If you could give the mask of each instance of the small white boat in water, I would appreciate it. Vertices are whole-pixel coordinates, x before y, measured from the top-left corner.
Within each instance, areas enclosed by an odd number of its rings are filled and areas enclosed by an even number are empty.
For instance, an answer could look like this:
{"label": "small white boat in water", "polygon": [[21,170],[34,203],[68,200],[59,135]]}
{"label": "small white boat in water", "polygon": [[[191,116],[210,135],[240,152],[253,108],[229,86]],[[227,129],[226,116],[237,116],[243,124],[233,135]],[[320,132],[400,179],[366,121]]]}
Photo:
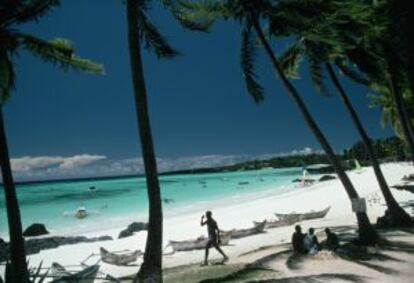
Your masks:
{"label": "small white boat in water", "polygon": [[87,189],[91,192],[97,192],[98,190],[95,186],[91,186]]}
{"label": "small white boat in water", "polygon": [[81,206],[83,207],[79,207],[76,212],[75,217],[79,219],[82,219],[88,216],[88,213],[85,207]]}

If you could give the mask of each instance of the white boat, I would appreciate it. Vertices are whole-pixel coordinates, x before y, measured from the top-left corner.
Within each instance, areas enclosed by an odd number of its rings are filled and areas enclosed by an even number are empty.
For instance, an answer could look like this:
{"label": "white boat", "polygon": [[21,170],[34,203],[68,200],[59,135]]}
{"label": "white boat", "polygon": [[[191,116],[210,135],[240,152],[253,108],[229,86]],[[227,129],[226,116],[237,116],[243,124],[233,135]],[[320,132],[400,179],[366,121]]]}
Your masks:
{"label": "white boat", "polygon": [[360,174],[365,171],[363,167],[362,167],[357,159],[354,160],[355,168],[355,172],[358,174]]}
{"label": "white boat", "polygon": [[106,263],[120,266],[124,266],[129,264],[130,263],[137,261],[138,257],[139,256],[143,254],[140,250],[138,250],[120,253],[110,252],[104,248],[102,246],[100,249],[101,260]]}
{"label": "white boat", "polygon": [[330,207],[328,207],[320,211],[314,211],[303,213],[291,213],[285,214],[275,213],[275,215],[278,219],[280,221],[296,222],[306,220],[310,220],[314,219],[323,218],[326,216],[330,209]]}
{"label": "white boat", "polygon": [[63,266],[57,263],[52,263],[51,270],[51,274],[55,279],[50,282],[57,283],[93,283],[98,272],[100,267],[99,265],[95,265],[89,266],[80,271],[74,272],[70,272],[66,270]]}
{"label": "white boat", "polygon": [[79,207],[76,212],[75,217],[79,219],[82,219],[87,217],[88,215],[88,213],[85,207],[83,206],[81,207]]}
{"label": "white boat", "polygon": [[231,233],[231,239],[237,239],[254,235],[262,233],[265,227],[267,221],[265,220],[261,222],[256,222],[252,228],[238,229],[234,229],[230,231],[226,231],[222,230],[219,232],[222,234],[226,234]]}
{"label": "white boat", "polygon": [[[173,252],[180,251],[189,251],[194,250],[205,249],[208,241],[207,237],[202,236],[198,238],[193,240],[175,241],[169,241],[168,245],[166,246],[171,246],[173,250]],[[219,245],[227,245],[229,242],[232,236],[233,231],[229,231],[228,233],[221,234],[221,244]]]}
{"label": "white boat", "polygon": [[87,189],[91,192],[97,192],[98,190],[95,186],[91,186]]}
{"label": "white boat", "polygon": [[308,187],[312,185],[317,181],[309,177],[309,172],[305,169],[307,168],[303,167],[302,176],[300,180],[301,180],[299,184],[294,187],[301,188],[303,188]]}

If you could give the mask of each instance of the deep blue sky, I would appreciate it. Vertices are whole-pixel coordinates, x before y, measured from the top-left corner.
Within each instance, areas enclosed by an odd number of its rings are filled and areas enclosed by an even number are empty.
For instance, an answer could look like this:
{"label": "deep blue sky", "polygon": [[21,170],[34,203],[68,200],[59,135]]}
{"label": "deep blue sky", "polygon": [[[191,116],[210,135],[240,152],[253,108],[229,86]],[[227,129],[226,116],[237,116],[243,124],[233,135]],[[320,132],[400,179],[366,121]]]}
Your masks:
{"label": "deep blue sky", "polygon": [[[107,75],[97,76],[63,72],[29,55],[22,50],[16,59],[17,87],[6,107],[7,130],[12,157],[33,156],[68,156],[84,153],[105,155],[113,159],[131,158],[140,155],[133,102],[129,61],[127,50],[125,7],[120,0],[62,0],[62,6],[53,11],[36,24],[20,27],[25,31],[45,38],[62,37],[69,38],[75,43],[77,54],[104,63]],[[172,45],[181,51],[183,55],[171,61],[162,61],[144,51],[144,65],[150,104],[150,111],[157,155],[163,157],[172,157],[214,154],[258,154],[283,152],[306,147],[320,148],[283,89],[279,80],[275,80],[268,62],[261,55],[258,61],[258,72],[265,88],[267,100],[257,107],[246,92],[239,66],[239,27],[233,23],[218,23],[209,35],[184,31],[166,13],[155,7],[151,12],[152,19],[169,38]],[[357,136],[337,96],[326,98],[317,95],[302,73],[303,79],[295,82],[314,115],[336,150],[341,150],[357,140]],[[367,91],[356,87],[347,82],[346,86],[359,113],[371,136],[378,138],[392,134],[389,129],[384,130],[379,126],[380,111],[368,108]]]}

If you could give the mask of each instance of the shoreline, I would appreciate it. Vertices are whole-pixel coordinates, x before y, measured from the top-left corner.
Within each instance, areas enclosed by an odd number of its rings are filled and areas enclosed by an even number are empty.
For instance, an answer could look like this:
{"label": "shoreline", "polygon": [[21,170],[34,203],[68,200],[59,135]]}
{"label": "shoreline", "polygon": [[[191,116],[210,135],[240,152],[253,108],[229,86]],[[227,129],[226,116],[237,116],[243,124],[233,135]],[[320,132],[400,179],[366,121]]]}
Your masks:
{"label": "shoreline", "polygon": [[[164,214],[164,248],[170,240],[183,240],[196,238],[206,234],[205,227],[200,227],[199,223],[201,215],[206,210],[211,210],[221,229],[225,230],[246,228],[252,226],[252,221],[260,221],[274,218],[274,213],[307,212],[313,210],[320,210],[330,206],[330,210],[325,218],[312,220],[298,223],[306,230],[313,226],[318,232],[325,227],[350,226],[356,226],[356,218],[351,209],[351,203],[338,179],[319,183],[306,188],[299,188],[283,193],[272,193],[250,200],[244,199],[240,202],[226,205],[214,206],[207,204],[198,207],[196,211],[182,215],[171,216]],[[98,255],[101,246],[110,251],[131,250],[139,249],[144,251],[146,236],[146,231],[136,233],[131,237],[120,239],[116,239],[120,231],[118,226],[82,234],[88,237],[107,235],[114,237],[114,241],[79,244],[59,247],[55,249],[42,251],[38,254],[32,255],[28,257],[32,266],[37,266],[43,259],[43,265],[48,266],[55,261],[65,265],[78,265],[93,253]],[[268,229],[262,234],[231,241],[229,246],[224,246],[223,250],[234,260],[243,253],[252,251],[262,246],[290,243],[290,238],[294,226]],[[367,199],[367,213],[372,223],[376,223],[376,218],[384,213],[385,209],[384,202],[371,167],[364,167],[364,171],[360,174],[350,170],[348,174],[360,195]],[[202,262],[204,250],[197,251],[181,252],[164,256],[164,267],[168,268]],[[390,163],[381,165],[389,186],[401,183],[401,178],[405,175],[413,172],[412,166],[407,163]],[[120,267],[102,264],[101,271],[118,277],[128,275],[136,271],[139,267]],[[406,203],[414,200],[413,193],[391,189],[396,199],[401,203]],[[87,264],[93,264],[99,259],[99,255],[88,260]],[[219,258],[217,252],[211,251],[211,259]],[[414,211],[408,211],[411,215]],[[170,252],[166,248],[165,253]]]}

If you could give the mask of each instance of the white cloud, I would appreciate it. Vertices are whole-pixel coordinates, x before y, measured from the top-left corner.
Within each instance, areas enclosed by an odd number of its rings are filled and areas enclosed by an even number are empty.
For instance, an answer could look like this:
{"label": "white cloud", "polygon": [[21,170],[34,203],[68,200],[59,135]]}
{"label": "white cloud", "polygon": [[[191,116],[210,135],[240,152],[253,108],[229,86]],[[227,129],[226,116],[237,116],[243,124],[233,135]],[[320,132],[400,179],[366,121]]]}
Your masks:
{"label": "white cloud", "polygon": [[82,155],[77,155],[63,159],[63,161],[59,166],[59,168],[67,170],[90,164],[100,160],[106,159],[106,156],[100,155],[92,155],[84,154]]}
{"label": "white cloud", "polygon": [[65,177],[65,173],[71,173],[71,171],[80,171],[82,168],[102,160],[106,159],[106,156],[100,155],[81,154],[67,157],[57,156],[41,156],[35,157],[27,156],[19,158],[12,158],[11,163],[12,169],[17,179],[23,179],[40,178],[42,179],[50,177]]}
{"label": "white cloud", "polygon": [[[140,157],[117,160],[109,159],[103,155],[81,154],[77,155],[64,157],[60,156],[43,156],[33,157],[29,156],[18,158],[13,158],[11,161],[12,167],[16,180],[37,180],[67,178],[106,176],[122,175],[141,174],[144,172],[143,160]],[[171,158],[157,158],[158,170],[161,172],[200,168],[204,168],[229,165],[249,160],[262,159],[266,159],[278,156],[317,154],[322,152],[319,150],[315,150],[308,148],[275,154],[249,155],[227,155],[217,154]]]}
{"label": "white cloud", "polygon": [[62,157],[55,157],[45,156],[35,157],[25,156],[27,157],[17,158],[11,159],[11,164],[13,171],[17,172],[28,171],[38,169],[45,168],[58,165],[61,163]]}

